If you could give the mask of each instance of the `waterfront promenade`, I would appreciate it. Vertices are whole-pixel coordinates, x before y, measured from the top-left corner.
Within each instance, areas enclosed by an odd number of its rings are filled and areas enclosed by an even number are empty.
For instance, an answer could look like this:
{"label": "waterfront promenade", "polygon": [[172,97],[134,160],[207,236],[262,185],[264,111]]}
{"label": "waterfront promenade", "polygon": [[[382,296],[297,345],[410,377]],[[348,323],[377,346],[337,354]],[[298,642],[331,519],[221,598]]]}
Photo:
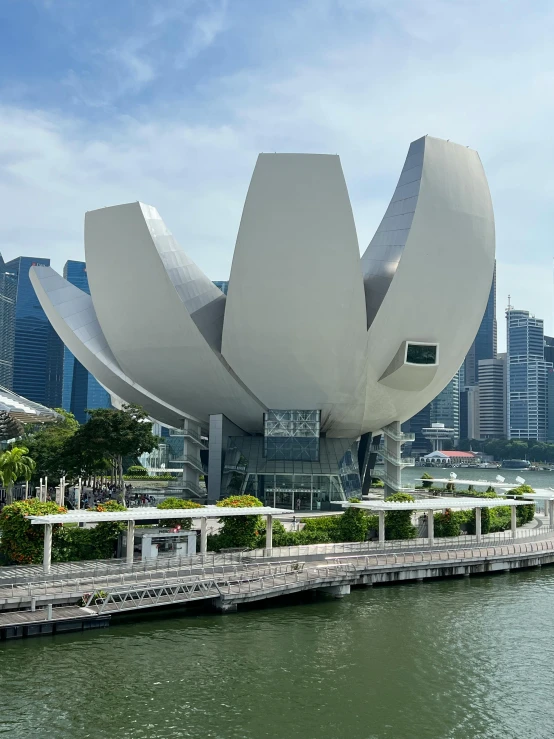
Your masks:
{"label": "waterfront promenade", "polygon": [[241,605],[309,590],[322,592],[334,597],[344,597],[355,587],[418,581],[436,578],[490,574],[554,563],[554,530],[547,525],[518,531],[518,537],[491,535],[479,544],[464,541],[436,542],[432,548],[424,546],[424,540],[405,542],[388,542],[388,546],[377,548],[371,543],[303,546],[296,554],[274,550],[271,557],[257,556],[258,552],[199,556],[153,563],[97,562],[54,565],[52,573],[47,578],[41,577],[40,567],[22,567],[0,568],[0,638],[5,639],[107,626],[112,616],[176,606],[188,606],[200,603],[223,612],[235,611]]}

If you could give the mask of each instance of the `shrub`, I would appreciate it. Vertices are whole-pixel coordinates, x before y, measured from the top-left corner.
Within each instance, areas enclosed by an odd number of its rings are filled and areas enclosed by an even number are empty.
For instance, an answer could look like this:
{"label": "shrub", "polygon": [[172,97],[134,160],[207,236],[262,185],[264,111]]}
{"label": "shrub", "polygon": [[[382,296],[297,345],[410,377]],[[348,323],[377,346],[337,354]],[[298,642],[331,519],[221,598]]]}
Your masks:
{"label": "shrub", "polygon": [[[385,517],[385,534],[387,540],[410,539],[416,537],[417,531],[411,522],[412,510],[401,511],[387,511]],[[399,492],[387,498],[387,502],[414,502],[414,497],[406,493]]]}
{"label": "shrub", "polygon": [[372,477],[371,482],[371,487],[376,488],[384,488],[384,482],[378,477]]}
{"label": "shrub", "polygon": [[457,511],[456,513],[450,509],[446,509],[445,511],[434,514],[434,534],[438,537],[452,537],[459,536],[461,532],[461,521]]}
{"label": "shrub", "polygon": [[[264,529],[261,516],[254,514],[253,515],[243,516],[230,516],[219,519],[222,527],[217,540],[218,549],[227,548],[243,548],[250,549],[259,546]],[[220,507],[242,508],[247,507],[263,507],[263,503],[256,497],[249,495],[234,495],[219,501],[216,505]]]}
{"label": "shrub", "polygon": [[[25,564],[42,563],[44,540],[44,527],[39,525],[32,525],[24,516],[29,515],[42,515],[62,513],[66,513],[67,509],[59,506],[54,502],[41,502],[35,498],[16,502],[5,506],[0,513],[0,530],[1,534],[0,547],[0,552],[10,563]],[[63,527],[58,524],[53,526],[53,550],[60,532]]]}
{"label": "shrub", "polygon": [[146,477],[148,474],[147,470],[141,465],[133,465],[128,468],[125,477],[129,478],[133,478]]}
{"label": "shrub", "polygon": [[[531,503],[528,505],[517,507],[517,524],[521,526],[532,521],[535,514],[535,505]],[[509,491],[508,494],[516,496],[534,494],[534,489],[528,485],[523,484]]]}
{"label": "shrub", "polygon": [[425,488],[431,488],[433,483],[432,482],[434,478],[428,473],[424,472],[421,477],[422,481],[422,487]]}
{"label": "shrub", "polygon": [[[169,497],[157,505],[157,509],[165,510],[170,509],[193,509],[202,508],[203,506],[198,503],[191,500],[174,497]],[[160,520],[160,527],[174,528],[178,526],[183,530],[190,530],[192,523],[192,519],[164,519]]]}

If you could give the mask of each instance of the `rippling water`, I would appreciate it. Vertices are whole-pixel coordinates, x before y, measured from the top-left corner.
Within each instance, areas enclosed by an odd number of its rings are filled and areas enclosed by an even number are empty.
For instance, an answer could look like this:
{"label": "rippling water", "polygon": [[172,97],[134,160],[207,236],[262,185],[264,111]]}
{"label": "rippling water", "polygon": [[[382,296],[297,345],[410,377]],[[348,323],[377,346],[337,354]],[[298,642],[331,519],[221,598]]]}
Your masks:
{"label": "rippling water", "polygon": [[359,590],[340,601],[317,598],[225,615],[200,614],[115,625],[98,632],[5,643],[0,646],[0,735],[15,739],[116,739],[171,739],[179,737],[230,739],[369,739],[388,737],[395,739],[550,739],[554,734],[554,703],[551,692],[554,657],[554,568],[520,573]]}

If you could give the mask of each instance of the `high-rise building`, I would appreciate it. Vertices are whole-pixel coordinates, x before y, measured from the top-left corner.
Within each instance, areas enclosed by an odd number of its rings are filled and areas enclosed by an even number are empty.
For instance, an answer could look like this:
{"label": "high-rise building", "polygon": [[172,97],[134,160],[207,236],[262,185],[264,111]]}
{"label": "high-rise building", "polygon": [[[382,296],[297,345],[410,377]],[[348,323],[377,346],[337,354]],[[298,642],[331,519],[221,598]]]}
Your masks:
{"label": "high-rise building", "polygon": [[5,270],[5,264],[0,254],[0,386],[12,390],[13,382],[13,369],[15,338],[15,307],[17,292],[17,276]]}
{"label": "high-rise building", "polygon": [[546,362],[554,363],[554,337],[544,336],[544,358]]}
{"label": "high-rise building", "polygon": [[547,375],[553,364],[544,360],[544,331],[543,320],[530,316],[529,311],[515,310],[510,305],[506,311],[507,321],[507,424],[508,438],[519,438],[546,441],[548,422],[548,386]]}
{"label": "high-rise building", "polygon": [[466,386],[460,393],[460,439],[481,439],[480,408],[480,388],[477,384],[472,386]]}
{"label": "high-rise building", "polygon": [[213,284],[217,287],[218,287],[226,296],[228,291],[229,281],[213,281]]}
{"label": "high-rise building", "polygon": [[464,364],[464,387],[478,384],[478,365],[481,360],[495,358],[497,353],[497,331],[496,308],[496,266],[495,264],[492,283],[484,315],[474,341],[466,357]]}
{"label": "high-rise building", "polygon": [[411,446],[411,456],[417,456],[426,454],[432,451],[432,445],[428,437],[424,436],[423,429],[431,427],[434,423],[442,423],[445,427],[455,429],[450,443],[455,444],[460,437],[460,396],[459,371],[440,393],[420,411],[402,425],[402,431],[415,433],[415,439]]}
{"label": "high-rise building", "polygon": [[506,354],[502,354],[495,359],[485,359],[479,361],[478,370],[480,435],[480,439],[501,439],[506,437]]}
{"label": "high-rise building", "polygon": [[11,389],[28,399],[49,407],[60,407],[62,398],[63,360],[63,343],[51,325],[43,310],[30,281],[29,272],[31,266],[49,266],[50,259],[30,257],[19,257],[2,265],[2,272],[11,276],[5,280],[14,282],[14,294],[13,367],[13,380]]}
{"label": "high-rise building", "polygon": [[[63,370],[63,388],[62,407],[67,411],[71,412],[80,423],[86,422],[87,418],[86,409],[111,407],[110,395],[83,366],[66,347],[64,347]],[[69,282],[90,295],[86,268],[86,263],[77,261],[67,260],[64,269],[64,278]]]}

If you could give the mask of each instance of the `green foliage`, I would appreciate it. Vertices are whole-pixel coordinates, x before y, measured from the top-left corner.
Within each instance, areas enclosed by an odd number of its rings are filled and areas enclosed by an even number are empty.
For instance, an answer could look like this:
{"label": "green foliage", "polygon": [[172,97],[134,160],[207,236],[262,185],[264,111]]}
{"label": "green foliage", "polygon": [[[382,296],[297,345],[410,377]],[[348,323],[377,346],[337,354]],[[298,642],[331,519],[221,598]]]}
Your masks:
{"label": "green foliage", "polygon": [[[27,500],[16,502],[5,506],[0,513],[0,553],[9,563],[29,564],[42,562],[44,538],[44,526],[32,525],[24,516],[29,515],[41,515],[67,513],[66,509],[53,502],[40,502],[36,497]],[[53,546],[57,541],[62,525],[53,525]]]}
{"label": "green foliage", "polygon": [[380,488],[378,489],[384,488],[384,482],[378,477],[372,477],[371,482],[371,487],[374,488]]}
{"label": "green foliage", "polygon": [[54,423],[43,424],[39,426],[27,424],[25,428],[25,434],[23,441],[28,450],[29,455],[36,463],[33,479],[37,482],[40,477],[48,476],[51,480],[57,480],[67,473],[65,450],[65,445],[80,426],[73,415],[57,407],[56,412],[61,415],[61,419]]}
{"label": "green foliage", "polygon": [[27,480],[31,479],[32,473],[35,468],[35,461],[28,456],[28,450],[26,447],[18,447],[16,446],[0,454],[0,478],[6,489],[6,500],[9,505],[13,499],[13,487],[15,482],[20,479]]}
{"label": "green foliage", "polygon": [[[399,511],[387,511],[385,515],[385,535],[387,540],[410,539],[416,537],[417,531],[411,522],[411,518],[413,511],[409,510],[405,511],[401,510]],[[387,498],[387,502],[414,502],[415,499],[409,494],[399,492]]]}
{"label": "green foliage", "polygon": [[132,478],[147,477],[148,473],[147,469],[141,465],[132,465],[127,469],[126,478]]}
{"label": "green foliage", "polygon": [[425,472],[421,475],[422,483],[422,487],[425,488],[431,488],[433,483],[432,482],[434,478],[429,473]]}
{"label": "green foliage", "polygon": [[133,480],[137,481],[138,480],[144,481],[144,480],[153,482],[158,481],[167,481],[176,479],[175,476],[170,473],[158,475],[149,475],[146,477],[139,475],[124,475],[123,480],[132,482]]}
{"label": "green foliage", "polygon": [[[191,500],[174,497],[168,497],[157,505],[157,509],[165,510],[170,509],[196,509],[204,507],[198,503]],[[160,522],[160,527],[173,528],[177,526],[180,526],[182,530],[190,530],[192,523],[192,519],[170,519],[166,520],[162,519]]]}
{"label": "green foliage", "polygon": [[121,486],[123,482],[123,457],[136,457],[145,452],[150,452],[158,446],[159,439],[152,434],[152,426],[145,411],[138,406],[124,405],[122,410],[100,408],[86,411],[90,414],[89,420],[77,430],[67,443],[64,450],[70,467],[77,474],[90,473],[90,468],[106,467],[116,470]]}
{"label": "green foliage", "polygon": [[[125,522],[102,522],[91,528],[72,528],[64,526],[60,532],[53,548],[52,557],[54,561],[73,561],[103,559],[109,559],[116,556],[117,544],[120,533],[124,531],[126,527]],[[125,506],[114,500],[109,500],[97,505],[94,510],[101,512],[112,511],[126,511]]]}
{"label": "green foliage", "polygon": [[[222,528],[215,541],[213,536],[211,543],[216,545],[218,549],[231,548],[241,548],[250,549],[260,546],[264,532],[261,516],[253,514],[252,516],[227,516],[219,519]],[[249,495],[234,495],[219,501],[216,505],[220,507],[242,508],[247,507],[263,507],[263,503],[256,497]]]}
{"label": "green foliage", "polygon": [[[531,503],[528,505],[517,507],[517,521],[519,526],[521,526],[532,521],[535,514],[535,505]],[[519,496],[526,495],[530,495],[535,493],[534,489],[531,486],[523,484],[507,492],[510,495]]]}

